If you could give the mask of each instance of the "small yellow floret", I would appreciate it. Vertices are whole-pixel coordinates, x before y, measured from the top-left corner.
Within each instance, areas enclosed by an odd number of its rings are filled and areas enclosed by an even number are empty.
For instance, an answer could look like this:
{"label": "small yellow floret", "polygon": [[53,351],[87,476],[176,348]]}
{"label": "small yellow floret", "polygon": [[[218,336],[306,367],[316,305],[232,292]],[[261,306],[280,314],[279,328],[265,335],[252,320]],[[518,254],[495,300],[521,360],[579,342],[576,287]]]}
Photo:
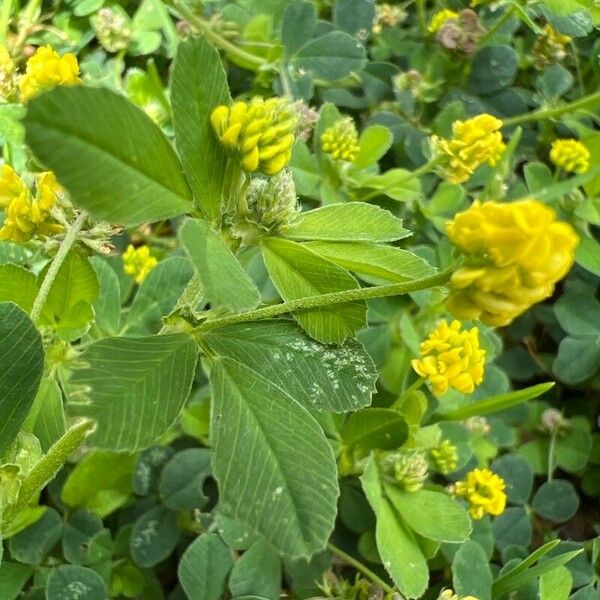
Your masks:
{"label": "small yellow floret", "polygon": [[323,152],[331,155],[334,160],[341,160],[353,162],[360,148],[358,142],[358,134],[353,120],[348,116],[337,121],[331,126],[325,130],[321,137],[321,147]]}
{"label": "small yellow floret", "polygon": [[500,130],[502,126],[502,121],[488,114],[482,114],[464,121],[456,121],[453,125],[453,137],[449,140],[434,135],[431,139],[434,150],[439,155],[441,176],[453,183],[463,183],[467,181],[478,167],[485,163],[493,167],[498,163],[505,149]]}
{"label": "small yellow floret", "polygon": [[38,175],[37,184],[37,193],[34,198],[25,183],[10,166],[5,164],[0,171],[0,208],[4,209],[5,215],[4,222],[0,230],[0,240],[9,240],[20,243],[27,242],[36,236],[45,237],[60,232],[63,228],[51,217],[50,212],[56,202],[58,196],[62,189],[57,182],[53,173],[47,172]]}
{"label": "small yellow floret", "polygon": [[552,142],[550,154],[550,158],[553,164],[567,172],[581,174],[587,172],[590,166],[590,153],[587,147],[582,143],[575,139],[559,139]]}
{"label": "small yellow floret", "polygon": [[149,273],[157,265],[157,259],[150,255],[150,250],[148,246],[144,245],[137,248],[130,244],[123,255],[123,263],[125,273],[133,277],[137,284],[141,284],[145,279]]}
{"label": "small yellow floret", "polygon": [[443,9],[436,12],[433,16],[428,27],[428,31],[431,33],[436,33],[447,21],[451,19],[455,19],[459,17],[459,13],[455,11],[448,9]]}
{"label": "small yellow floret", "polygon": [[211,122],[214,130],[221,143],[229,150],[239,154],[243,169],[248,172],[259,171],[266,175],[276,175],[286,166],[290,159],[296,131],[299,124],[299,118],[288,101],[282,98],[272,98],[265,100],[260,97],[255,97],[249,102],[236,102],[229,106],[221,105],[216,107],[211,114]]}
{"label": "small yellow floret", "polygon": [[76,56],[70,52],[61,56],[48,45],[37,49],[34,55],[27,60],[26,71],[19,83],[20,94],[22,102],[26,102],[43,91],[62,85],[75,85],[81,82],[79,75],[79,66]]}
{"label": "small yellow floret", "polygon": [[455,486],[455,494],[460,497],[464,498],[469,504],[469,513],[473,519],[480,519],[486,514],[497,516],[504,512],[506,505],[505,481],[502,478],[488,469],[478,469],[478,468],[468,473],[465,480],[457,482]]}
{"label": "small yellow floret", "polygon": [[436,328],[420,346],[421,358],[412,360],[412,367],[421,377],[425,377],[432,387],[433,393],[438,396],[444,395],[451,387],[464,394],[472,393],[477,385],[483,381],[486,351],[480,348],[479,343],[478,330],[474,327],[469,330],[462,330],[460,322],[456,320],[449,325],[447,321],[443,320],[438,323]]}
{"label": "small yellow floret", "polygon": [[465,257],[464,265],[454,272],[451,279],[452,292],[447,304],[448,309],[459,319],[479,319],[489,326],[500,326],[507,325],[534,304],[552,295],[556,283],[568,273],[574,262],[574,252],[578,242],[578,236],[570,225],[557,220],[553,209],[533,199],[510,203],[484,202],[475,201],[469,209],[458,214],[446,226],[449,239]]}

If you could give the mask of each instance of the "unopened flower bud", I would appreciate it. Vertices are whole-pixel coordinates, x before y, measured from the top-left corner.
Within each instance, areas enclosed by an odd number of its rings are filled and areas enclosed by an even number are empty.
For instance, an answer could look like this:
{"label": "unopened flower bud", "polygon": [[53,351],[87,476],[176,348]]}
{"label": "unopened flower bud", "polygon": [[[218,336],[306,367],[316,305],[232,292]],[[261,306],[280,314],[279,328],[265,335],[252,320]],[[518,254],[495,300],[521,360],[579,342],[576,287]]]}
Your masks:
{"label": "unopened flower bud", "polygon": [[102,47],[109,52],[117,52],[127,48],[132,34],[130,19],[126,12],[119,8],[115,7],[104,7],[97,12],[90,20],[91,24]]}
{"label": "unopened flower bud", "polygon": [[422,488],[428,476],[428,462],[424,453],[419,451],[404,452],[400,451],[385,455],[381,461],[381,466],[384,473],[395,480],[399,485],[409,492],[413,492]]}
{"label": "unopened flower bud", "polygon": [[430,456],[436,468],[440,473],[445,475],[454,471],[458,465],[458,449],[450,440],[445,439],[436,447],[430,450]]}
{"label": "unopened flower bud", "polygon": [[544,429],[550,433],[554,433],[567,426],[568,424],[568,420],[564,418],[563,414],[558,410],[554,408],[549,408],[544,411],[541,416],[541,422]]}

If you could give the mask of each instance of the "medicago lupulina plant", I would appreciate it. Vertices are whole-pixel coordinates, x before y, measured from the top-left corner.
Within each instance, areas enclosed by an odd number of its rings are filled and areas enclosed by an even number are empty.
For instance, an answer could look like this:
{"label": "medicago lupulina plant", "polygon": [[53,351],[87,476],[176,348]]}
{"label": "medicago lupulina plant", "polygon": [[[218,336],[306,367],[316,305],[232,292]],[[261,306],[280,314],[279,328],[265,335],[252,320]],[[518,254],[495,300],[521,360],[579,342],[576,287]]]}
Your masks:
{"label": "medicago lupulina plant", "polygon": [[[548,408],[543,419],[549,488],[531,500],[533,469],[523,456],[511,454],[491,462],[512,433],[507,425],[485,417],[517,408],[549,391],[551,380],[512,393],[493,364],[502,342],[493,328],[508,326],[549,297],[572,268],[585,226],[550,201],[578,185],[559,176],[585,177],[590,169],[590,150],[572,137],[554,140],[549,156],[557,175],[536,188],[533,169],[522,192],[506,201],[506,184],[521,137],[520,124],[553,118],[593,105],[596,96],[503,119],[484,112],[452,119],[448,127],[420,133],[428,159],[412,170],[379,166],[394,141],[391,131],[379,122],[362,127],[328,101],[316,112],[301,100],[284,73],[280,95],[249,93],[233,100],[217,45],[243,62],[248,56],[179,5],[178,11],[206,36],[190,35],[178,43],[163,104],[137,106],[121,92],[83,84],[76,57],[42,45],[20,68],[3,48],[4,99],[23,107],[27,160],[7,160],[0,173],[1,238],[7,257],[0,265],[0,354],[8,366],[1,375],[0,516],[9,572],[53,600],[70,586],[84,586],[88,598],[164,598],[154,569],[177,554],[177,598],[279,597],[283,571],[297,597],[303,586],[332,598],[382,597],[498,600],[547,576],[565,579],[565,564],[582,554],[580,548],[557,549],[558,539],[547,539],[527,558],[529,516],[560,523],[572,517],[569,482],[552,479],[554,451],[566,472],[571,472],[564,440],[574,431],[587,440],[590,432]],[[444,45],[459,27],[464,51],[483,34],[468,15],[447,10],[433,16],[427,31]],[[99,12],[94,23],[104,47],[118,53],[122,39]],[[416,229],[428,217],[427,234],[442,250],[414,243],[401,215]],[[483,169],[491,174],[482,192],[468,204],[462,191]],[[417,206],[423,180],[441,182],[433,201]],[[356,579],[333,576],[331,557],[356,570]],[[388,6],[372,29],[380,33],[397,14]],[[362,562],[348,549],[347,532],[358,534]],[[489,567],[494,546],[503,554],[504,570]],[[307,2],[293,2],[287,19],[305,15]],[[416,86],[410,73],[396,85]],[[554,494],[562,494],[561,510],[553,506]],[[567,43],[555,36],[545,46]],[[453,580],[443,575],[452,564]]]}

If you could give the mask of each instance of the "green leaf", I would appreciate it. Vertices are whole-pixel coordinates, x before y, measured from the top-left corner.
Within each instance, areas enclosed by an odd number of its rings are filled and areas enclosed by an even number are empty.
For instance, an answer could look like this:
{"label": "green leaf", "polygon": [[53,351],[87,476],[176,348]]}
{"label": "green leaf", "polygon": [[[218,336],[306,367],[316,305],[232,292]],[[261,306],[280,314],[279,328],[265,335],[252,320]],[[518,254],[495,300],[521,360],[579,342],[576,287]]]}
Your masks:
{"label": "green leaf", "polygon": [[157,506],[140,515],[134,524],[130,540],[130,548],[131,556],[137,565],[147,568],[153,567],[168,557],[178,544],[180,537],[180,532],[177,517],[177,513],[163,506]]}
{"label": "green leaf", "polygon": [[581,383],[592,377],[597,370],[600,363],[600,335],[596,338],[591,337],[581,338],[575,338],[568,336],[561,340],[557,355],[552,366],[553,371],[557,378],[566,383],[573,385]]}
{"label": "green leaf", "polygon": [[0,305],[0,455],[14,439],[22,425],[34,401],[41,379],[44,363],[44,354],[41,337],[29,317],[15,304],[3,301]]}
{"label": "green leaf", "polygon": [[472,416],[483,415],[507,409],[525,402],[529,400],[540,396],[549,390],[554,386],[554,382],[549,382],[536,385],[516,391],[491,397],[475,403],[461,407],[439,415],[439,420],[460,421],[464,420]]}
{"label": "green leaf", "polygon": [[537,514],[547,519],[556,523],[560,523],[565,522],[572,518],[577,511],[579,504],[579,499],[576,491],[572,483],[568,481],[556,479],[543,483],[534,496],[531,505],[532,510]]}
{"label": "green leaf", "polygon": [[11,537],[9,541],[9,545],[11,556],[19,562],[34,565],[41,565],[46,555],[54,548],[61,538],[63,529],[63,522],[59,513],[52,508],[48,508],[37,522]]}
{"label": "green leaf", "polygon": [[330,410],[336,412],[348,412],[369,405],[375,386],[377,372],[370,358],[360,343],[354,340],[347,340],[343,346],[325,346],[312,340],[291,321],[278,320],[250,323],[219,328],[206,333],[205,339],[209,346],[219,355],[232,358],[255,371],[273,384],[278,386],[307,409]]}
{"label": "green leaf", "polygon": [[592,437],[589,431],[589,423],[584,417],[581,421],[573,419],[568,430],[556,438],[555,455],[557,465],[564,470],[570,473],[577,473],[583,470],[586,465],[592,449]]}
{"label": "green leaf", "polygon": [[270,600],[278,600],[281,593],[282,576],[281,561],[278,555],[264,539],[260,539],[249,548],[234,565],[229,578],[229,587],[234,598],[254,596]]}
{"label": "green leaf", "polygon": [[71,380],[72,386],[84,386],[85,401],[76,402],[73,394],[68,409],[73,414],[90,417],[95,420],[98,426],[90,441],[94,446],[119,451],[132,451],[151,445],[174,423],[188,397],[194,375],[198,352],[198,347],[193,339],[183,334],[133,338],[120,337],[101,340],[89,345],[80,357],[88,366],[74,372]]}
{"label": "green leaf", "polygon": [[[576,263],[591,273],[600,276],[600,244],[595,239],[588,237],[581,237],[580,242],[575,251]],[[569,189],[573,189],[572,185]]]}
{"label": "green leaf", "polygon": [[99,289],[99,294],[93,304],[95,320],[95,325],[101,329],[104,333],[110,336],[118,335],[121,315],[120,294],[120,286],[119,279],[114,269],[104,260],[99,257],[92,257],[90,261],[98,279]]}
{"label": "green leaf", "polygon": [[471,80],[471,86],[475,92],[484,95],[488,95],[510,86],[513,82],[516,76],[518,67],[518,56],[516,51],[511,46],[503,45],[501,46],[487,46],[482,48],[475,56],[472,63]]}
{"label": "green leaf", "polygon": [[7,600],[16,600],[20,595],[21,591],[33,573],[32,567],[15,562],[3,561],[0,566],[0,598]]}
{"label": "green leaf", "polygon": [[23,245],[3,240],[0,243],[0,264],[4,264],[11,263],[15,265],[23,265],[28,263],[32,253]]}
{"label": "green leaf", "polygon": [[13,302],[26,312],[30,312],[38,290],[37,281],[35,275],[22,267],[12,264],[2,264],[0,267],[0,302]]}
{"label": "green leaf", "polygon": [[162,261],[152,269],[139,288],[130,308],[123,331],[138,334],[146,334],[158,332],[162,325],[162,318],[171,312],[193,275],[193,267],[186,258],[179,256],[174,256]]}
{"label": "green leaf", "polygon": [[401,282],[433,276],[438,270],[421,257],[409,251],[389,246],[347,242],[329,242],[316,241],[312,242],[305,242],[303,245],[328,260],[344,268],[363,276],[367,276],[386,281]]}
{"label": "green leaf", "polygon": [[106,585],[100,575],[93,570],[85,567],[70,565],[61,565],[51,571],[47,584],[46,593],[47,600],[106,600],[108,592]]}
{"label": "green leaf", "polygon": [[539,594],[540,600],[568,600],[572,588],[573,578],[569,570],[563,566],[559,566],[552,570],[543,574],[540,578],[540,589]]}
{"label": "green leaf", "polygon": [[376,13],[373,0],[336,0],[333,7],[332,16],[332,22],[335,27],[354,36],[363,35],[371,30]]}
{"label": "green leaf", "polygon": [[591,336],[595,337],[600,336],[600,302],[597,301],[592,293],[586,293],[578,291],[570,290],[558,299],[554,306],[554,311],[561,326],[566,332],[574,336],[586,337]]}
{"label": "green leaf", "polygon": [[314,3],[304,0],[296,0],[288,4],[284,13],[282,24],[281,39],[288,56],[292,55],[311,39],[317,24],[317,15]]}
{"label": "green leaf", "polygon": [[374,449],[387,450],[396,449],[403,445],[408,436],[408,426],[403,416],[394,410],[375,407],[355,412],[350,415],[346,421],[341,435],[344,445],[355,446],[368,451]]}
{"label": "green leaf", "polygon": [[320,427],[310,414],[283,391],[247,367],[231,359],[222,358],[214,362],[211,374],[213,389],[213,470],[219,486],[221,511],[260,533],[280,552],[291,557],[307,557],[324,548],[334,524],[338,491],[336,468],[332,450]]}
{"label": "green leaf", "polygon": [[79,510],[70,515],[65,525],[62,542],[62,547],[65,557],[70,563],[84,565],[91,563],[89,552],[90,543],[94,536],[103,530],[103,524],[101,519],[96,515],[85,510]]}
{"label": "green leaf", "polygon": [[[423,489],[412,492],[406,492],[392,485],[384,484],[384,491],[391,504],[409,526],[421,536],[436,541],[453,543],[464,542],[471,532],[471,520],[465,508],[445,492]],[[423,515],[436,515],[433,519],[423,518]]]}
{"label": "green leaf", "polygon": [[421,185],[418,177],[414,177],[412,173],[403,169],[394,168],[386,171],[383,174],[372,176],[367,173],[357,178],[355,173],[356,183],[355,195],[360,198],[373,198],[372,190],[379,191],[381,195],[386,195],[395,200],[402,202],[407,202],[421,197]]}
{"label": "green leaf", "polygon": [[226,152],[214,134],[210,121],[211,112],[217,106],[223,104],[227,105],[231,102],[226,75],[218,53],[214,47],[202,37],[190,38],[179,43],[173,66],[171,81],[171,97],[176,144],[190,185],[198,203],[208,219],[213,220],[219,217],[221,206],[225,192]]}
{"label": "green leaf", "polygon": [[158,491],[159,484],[163,469],[165,465],[175,452],[170,446],[151,446],[138,454],[133,475],[133,488],[136,494],[142,496],[146,496],[154,493]]}
{"label": "green leaf", "polygon": [[354,71],[360,71],[366,63],[364,47],[351,36],[341,31],[332,31],[320,37],[309,41],[296,53],[294,61],[297,68],[312,74],[314,77],[324,79],[328,81],[333,81],[342,79]]}
{"label": "green leaf", "polygon": [[[71,340],[80,336],[94,316],[92,305],[99,293],[99,284],[94,270],[88,259],[71,250],[61,265],[51,287],[43,307],[40,322],[55,329],[64,339]],[[40,276],[40,285],[46,273],[45,269]]]}
{"label": "green leaf", "polygon": [[180,230],[179,239],[188,254],[202,285],[202,292],[212,308],[226,308],[236,312],[242,312],[256,307],[260,302],[260,294],[257,288],[238,260],[219,235],[210,228],[209,224],[204,221],[187,219]]}
{"label": "green leaf", "polygon": [[374,164],[385,155],[391,146],[393,141],[393,136],[390,130],[386,127],[382,125],[371,125],[362,132],[359,139],[359,145],[360,149],[351,165],[355,169],[362,169]]}
{"label": "green leaf", "polygon": [[[263,242],[262,251],[269,274],[282,297],[285,301],[359,288],[358,284],[348,272],[297,243],[281,239],[271,238]],[[296,312],[294,315],[301,326],[310,336],[323,343],[341,343],[366,324],[366,304],[360,300]]]}
{"label": "green leaf", "polygon": [[301,213],[293,223],[285,227],[282,233],[288,238],[302,240],[351,241],[385,242],[398,240],[409,236],[410,232],[402,227],[402,221],[386,210],[375,205],[359,202],[333,204]]}
{"label": "green leaf", "polygon": [[493,577],[488,562],[488,558],[482,548],[477,542],[469,540],[462,544],[458,550],[452,562],[453,586],[455,592],[461,596],[474,596],[480,600],[492,600],[492,587]]}
{"label": "green leaf", "polygon": [[163,469],[159,487],[160,497],[166,506],[173,510],[191,510],[201,508],[207,503],[208,499],[203,492],[203,485],[205,480],[210,474],[210,466],[211,454],[209,450],[204,448],[189,448],[176,453],[168,462]]}
{"label": "green leaf", "polygon": [[70,192],[74,202],[89,212],[94,218],[128,226],[169,218],[191,210],[190,193],[177,156],[158,126],[142,111],[121,95],[105,88],[68,87],[62,86],[35,98],[29,104],[25,121],[27,142],[42,163],[55,172],[59,180]]}
{"label": "green leaf", "polygon": [[371,457],[364,472],[360,479],[367,498],[376,515],[377,520],[376,529],[376,537],[377,547],[385,568],[402,594],[407,598],[419,598],[425,591],[429,581],[429,571],[426,560],[413,534],[401,520],[390,502],[383,494],[375,461]]}
{"label": "green leaf", "polygon": [[220,600],[224,591],[228,575],[234,563],[232,552],[216,533],[205,533],[198,537],[186,550],[180,560],[178,570],[179,580],[189,600]]}
{"label": "green leaf", "polygon": [[68,506],[75,508],[85,508],[101,517],[105,517],[127,502],[132,493],[132,477],[135,459],[135,455],[121,454],[107,451],[95,450],[84,457],[70,473],[62,489],[61,500]]}
{"label": "green leaf", "polygon": [[527,547],[530,544],[532,536],[532,530],[529,516],[523,507],[509,507],[500,515],[493,520],[492,526],[495,544],[497,548],[501,551],[508,546],[513,545],[523,546]]}
{"label": "green leaf", "polygon": [[525,504],[529,499],[533,487],[534,475],[531,468],[525,459],[516,454],[506,454],[492,463],[490,468],[493,472],[498,474],[506,482],[506,492],[509,502],[513,504]]}

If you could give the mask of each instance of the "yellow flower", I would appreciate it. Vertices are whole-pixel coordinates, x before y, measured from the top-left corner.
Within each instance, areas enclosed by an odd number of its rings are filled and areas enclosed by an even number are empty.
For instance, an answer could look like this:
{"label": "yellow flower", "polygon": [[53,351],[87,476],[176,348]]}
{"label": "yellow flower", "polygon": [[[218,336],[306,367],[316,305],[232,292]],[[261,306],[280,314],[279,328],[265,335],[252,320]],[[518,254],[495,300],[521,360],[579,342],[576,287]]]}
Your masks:
{"label": "yellow flower", "polygon": [[475,597],[470,595],[466,596],[461,596],[457,594],[451,589],[448,588],[441,591],[439,595],[437,600],[479,600]]}
{"label": "yellow flower", "polygon": [[413,368],[421,377],[425,377],[431,385],[433,393],[438,396],[442,396],[451,387],[465,394],[472,393],[477,385],[483,381],[486,351],[480,348],[479,343],[478,330],[474,327],[467,331],[462,329],[459,321],[455,320],[450,325],[443,319],[420,345],[421,358],[412,360],[411,364]]}
{"label": "yellow flower", "polygon": [[502,121],[488,114],[482,114],[464,121],[456,121],[453,125],[453,137],[449,140],[434,135],[431,139],[434,151],[438,153],[440,160],[440,168],[442,176],[452,183],[463,183],[467,181],[478,167],[485,163],[493,167],[498,163],[505,149],[500,130],[502,126]]}
{"label": "yellow flower", "polygon": [[358,142],[358,134],[353,120],[348,116],[337,121],[324,132],[321,136],[321,147],[323,152],[331,155],[334,160],[341,160],[353,162],[360,148]]}
{"label": "yellow flower", "polygon": [[19,83],[21,101],[26,102],[41,92],[62,85],[74,85],[80,83],[79,74],[79,67],[76,56],[70,52],[61,56],[48,45],[37,49],[36,53],[27,60],[26,71]]}
{"label": "yellow flower", "polygon": [[243,169],[248,172],[259,171],[266,175],[274,175],[281,171],[289,162],[299,121],[298,117],[287,100],[280,98],[265,99],[256,96],[249,102],[236,102],[229,106],[219,105],[211,113],[211,123],[218,138],[227,149],[239,153]]}
{"label": "yellow flower", "polygon": [[15,88],[15,73],[16,67],[6,47],[0,44],[0,97],[6,99],[13,95]]}
{"label": "yellow flower", "polygon": [[150,255],[150,250],[148,246],[144,245],[137,248],[130,244],[123,255],[124,272],[133,277],[137,284],[141,284],[145,279],[149,273],[157,264],[157,259]]}
{"label": "yellow flower", "polygon": [[455,19],[459,17],[459,13],[455,11],[448,9],[443,9],[436,12],[433,16],[428,27],[428,31],[431,33],[436,33],[447,21],[451,19]]}
{"label": "yellow flower", "polygon": [[575,248],[579,239],[569,224],[557,221],[554,210],[533,198],[512,203],[484,202],[475,201],[469,209],[458,214],[446,226],[449,239],[465,257],[464,265],[454,272],[451,279],[452,292],[446,307],[459,319],[479,319],[489,326],[500,326],[507,325],[534,304],[543,300],[553,293],[555,283],[565,276],[573,265]]}
{"label": "yellow flower", "polygon": [[505,482],[501,477],[487,469],[478,469],[478,468],[468,473],[465,480],[457,482],[455,486],[455,494],[467,500],[469,504],[469,513],[473,519],[480,519],[486,514],[497,516],[504,512],[507,498],[505,492]]}
{"label": "yellow flower", "polygon": [[581,174],[587,172],[590,166],[590,153],[587,147],[582,143],[575,139],[559,139],[552,142],[550,157],[551,161],[558,167],[563,169],[567,172],[571,172]]}
{"label": "yellow flower", "polygon": [[10,166],[4,164],[0,171],[0,207],[4,208],[5,214],[4,222],[0,230],[0,240],[9,240],[22,243],[28,241],[37,236],[45,237],[60,232],[63,228],[51,218],[50,212],[55,204],[61,190],[53,173],[47,172],[39,174],[37,184],[37,193],[35,199],[26,185]]}

